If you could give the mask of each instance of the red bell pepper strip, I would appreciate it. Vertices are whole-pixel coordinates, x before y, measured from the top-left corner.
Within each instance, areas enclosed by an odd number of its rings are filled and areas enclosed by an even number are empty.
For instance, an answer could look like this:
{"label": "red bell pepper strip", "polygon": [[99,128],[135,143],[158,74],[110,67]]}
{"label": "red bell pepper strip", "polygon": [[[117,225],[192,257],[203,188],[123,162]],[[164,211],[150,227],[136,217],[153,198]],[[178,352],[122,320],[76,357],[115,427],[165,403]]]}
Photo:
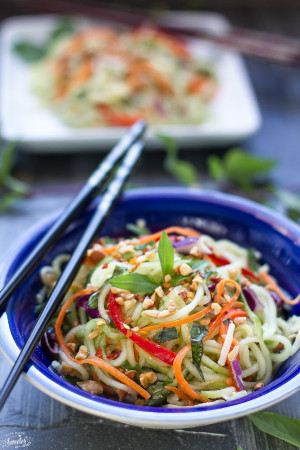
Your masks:
{"label": "red bell pepper strip", "polygon": [[115,300],[115,295],[110,292],[108,299],[108,309],[111,317],[114,323],[118,330],[130,339],[135,343],[141,348],[169,365],[173,365],[173,362],[177,354],[165,348],[158,344],[152,342],[125,328],[124,325],[124,319],[121,307]]}
{"label": "red bell pepper strip", "polygon": [[258,276],[257,276],[249,270],[245,268],[241,268],[243,269],[241,271],[244,276],[249,277],[254,279],[255,281],[260,282],[260,280]]}
{"label": "red bell pepper strip", "polygon": [[228,259],[227,259],[223,257],[217,257],[214,253],[207,255],[213,263],[217,266],[223,266],[231,263],[230,262]]}

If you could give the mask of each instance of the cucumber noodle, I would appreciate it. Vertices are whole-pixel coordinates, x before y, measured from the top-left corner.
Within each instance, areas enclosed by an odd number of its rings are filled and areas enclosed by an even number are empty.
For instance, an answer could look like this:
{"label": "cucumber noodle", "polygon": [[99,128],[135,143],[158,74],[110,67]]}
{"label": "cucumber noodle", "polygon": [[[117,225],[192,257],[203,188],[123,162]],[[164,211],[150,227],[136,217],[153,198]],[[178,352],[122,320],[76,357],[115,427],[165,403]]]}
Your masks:
{"label": "cucumber noodle", "polygon": [[[208,236],[193,237],[189,248],[180,253],[180,241],[186,237],[173,234],[171,240],[177,249],[166,255],[174,265],[167,276],[163,276],[158,244],[149,238],[149,243],[141,245],[140,239],[119,239],[116,244],[105,245],[102,239],[90,249],[64,301],[83,289],[93,289],[97,292],[88,308],[73,301],[64,318],[62,328],[65,340],[75,360],[83,350],[85,357],[98,357],[131,377],[151,394],[150,400],[142,400],[133,388],[118,380],[101,368],[86,364],[80,365],[69,359],[68,355],[61,348],[53,367],[64,376],[71,376],[74,383],[83,382],[101,385],[105,395],[126,402],[167,407],[195,407],[237,399],[267,384],[273,377],[277,366],[300,349],[300,317],[293,315],[285,320],[273,298],[271,288],[260,277],[261,271],[268,271],[268,266],[260,264],[258,254],[255,268],[247,250],[228,240],[215,240]],[[130,338],[133,333],[124,335],[109,308],[108,299],[111,294],[117,303],[127,330],[135,333],[149,342],[158,344],[175,356],[191,342],[191,329],[206,330],[192,352],[187,351],[181,365],[181,371],[189,387],[188,392],[176,374],[175,367],[160,358],[159,354],[141,347]],[[68,255],[60,255],[54,259],[52,265],[43,267],[40,272],[43,288],[36,298],[40,304],[51,291],[62,270],[62,264],[68,260]],[[116,267],[124,274],[138,274],[154,284],[152,291],[135,288],[131,291],[112,287]],[[242,294],[224,314],[223,309],[233,297],[235,290],[228,280],[239,284]],[[256,300],[256,306],[248,304],[242,293],[246,286]],[[206,309],[209,311],[201,318],[188,322],[187,318]],[[98,313],[99,318],[90,318],[90,308]],[[201,403],[195,396],[187,399],[191,389],[201,399]],[[218,299],[220,282],[227,279]],[[210,328],[219,317],[221,326]],[[168,328],[162,326],[174,321],[180,322]],[[84,389],[92,393],[90,385],[86,385]],[[169,390],[164,386],[170,386],[174,391]],[[282,308],[292,308],[286,304]],[[162,317],[157,317],[163,311]],[[198,356],[196,360],[194,350]]]}

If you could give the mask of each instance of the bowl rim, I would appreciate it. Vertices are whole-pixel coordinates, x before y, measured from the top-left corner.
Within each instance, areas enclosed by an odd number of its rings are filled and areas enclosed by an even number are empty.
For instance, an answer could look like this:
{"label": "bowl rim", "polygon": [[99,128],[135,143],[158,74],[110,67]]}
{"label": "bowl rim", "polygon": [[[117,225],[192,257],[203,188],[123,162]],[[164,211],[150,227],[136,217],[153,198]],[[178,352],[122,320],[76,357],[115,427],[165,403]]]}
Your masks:
{"label": "bowl rim", "polygon": [[[22,375],[36,387],[48,395],[65,404],[85,412],[132,425],[154,428],[185,428],[219,422],[244,416],[266,408],[286,398],[299,390],[300,382],[300,371],[289,380],[281,383],[270,391],[258,397],[237,404],[233,402],[224,408],[216,408],[208,410],[204,407],[185,409],[182,415],[182,409],[148,408],[128,405],[114,401],[102,402],[67,389],[45,375],[33,364]],[[190,199],[208,202],[253,214],[259,220],[265,223],[300,247],[300,227],[289,219],[274,211],[250,200],[219,192],[186,188],[155,187],[137,189],[123,193],[120,202],[154,197]],[[11,246],[0,264],[0,287],[4,284],[10,267],[23,246],[42,230],[47,228],[60,213],[54,212],[34,225]],[[15,361],[19,353],[19,349],[12,336],[6,314],[3,314],[0,320],[0,349],[11,364]]]}

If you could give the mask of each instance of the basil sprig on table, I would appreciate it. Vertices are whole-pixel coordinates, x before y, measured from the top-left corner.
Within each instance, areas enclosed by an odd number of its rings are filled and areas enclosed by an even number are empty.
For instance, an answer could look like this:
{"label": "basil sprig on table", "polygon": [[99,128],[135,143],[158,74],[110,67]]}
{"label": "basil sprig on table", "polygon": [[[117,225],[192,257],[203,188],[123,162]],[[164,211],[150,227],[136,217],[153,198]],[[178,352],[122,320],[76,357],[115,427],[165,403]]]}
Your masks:
{"label": "basil sprig on table", "polygon": [[174,263],[174,249],[170,240],[166,232],[164,231],[161,236],[158,246],[158,253],[163,275],[164,276],[168,274],[172,271]]}
{"label": "basil sprig on table", "polygon": [[208,331],[208,327],[199,324],[193,323],[193,325],[190,331],[191,341],[191,346],[193,362],[198,372],[203,380],[204,381],[205,381],[203,372],[202,371],[200,366],[203,354],[203,338],[207,335]]}
{"label": "basil sprig on table", "polygon": [[163,328],[161,332],[155,337],[155,341],[156,340],[162,343],[167,342],[171,340],[179,338],[178,337],[178,333],[176,327],[171,327],[173,328]]}
{"label": "basil sprig on table", "polygon": [[109,281],[112,286],[117,288],[126,290],[130,291],[134,293],[140,293],[149,294],[154,292],[154,290],[160,285],[155,280],[145,275],[137,273],[127,273],[129,274],[120,275],[113,278]]}
{"label": "basil sprig on table", "polygon": [[271,412],[258,412],[258,413],[250,415],[249,418],[258,429],[266,433],[283,440],[297,447],[300,447],[300,420],[292,418],[279,414]]}

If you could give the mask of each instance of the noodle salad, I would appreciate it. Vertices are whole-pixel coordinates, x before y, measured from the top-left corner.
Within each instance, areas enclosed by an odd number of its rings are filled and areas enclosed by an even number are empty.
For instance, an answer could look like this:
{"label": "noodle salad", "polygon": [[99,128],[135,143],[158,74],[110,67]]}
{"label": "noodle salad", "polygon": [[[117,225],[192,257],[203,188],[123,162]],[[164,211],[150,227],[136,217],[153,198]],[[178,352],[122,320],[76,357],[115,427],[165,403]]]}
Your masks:
{"label": "noodle salad", "polygon": [[[285,320],[283,310],[300,302],[300,296],[291,300],[269,274],[267,265],[261,265],[258,251],[244,248],[227,239],[216,240],[193,229],[174,226],[153,234],[144,230],[144,234],[136,238],[112,240],[103,237],[90,248],[56,316],[51,323],[41,342],[53,358],[52,367],[69,381],[90,394],[103,396],[138,405],[172,407],[197,407],[237,399],[261,388],[271,380],[279,365],[300,348],[300,317],[294,315]],[[38,308],[42,307],[60,274],[69,255],[58,255],[50,265],[41,269],[42,288],[37,297]]]}
{"label": "noodle salad", "polygon": [[32,66],[32,82],[33,90],[46,106],[54,110],[63,121],[72,127],[118,126],[130,126],[138,119],[142,118],[153,124],[201,123],[207,116],[207,105],[214,95],[217,88],[216,78],[209,64],[193,56],[181,40],[153,29],[143,27],[134,30],[122,31],[98,26],[86,28],[71,35],[57,38],[53,43],[42,60]]}

